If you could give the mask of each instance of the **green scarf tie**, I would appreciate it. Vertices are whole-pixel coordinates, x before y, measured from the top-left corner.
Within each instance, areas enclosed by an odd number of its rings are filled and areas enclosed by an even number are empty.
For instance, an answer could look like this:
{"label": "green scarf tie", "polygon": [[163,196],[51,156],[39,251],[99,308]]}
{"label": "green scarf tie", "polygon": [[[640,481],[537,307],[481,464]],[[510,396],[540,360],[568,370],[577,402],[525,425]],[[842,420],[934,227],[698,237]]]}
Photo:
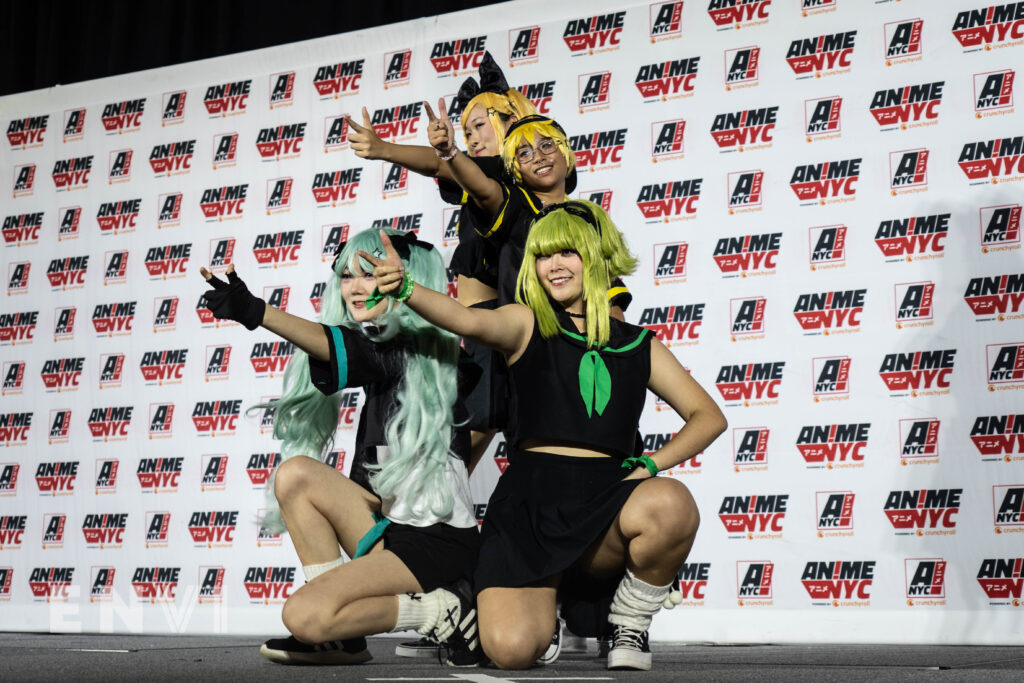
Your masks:
{"label": "green scarf tie", "polygon": [[580,362],[578,374],[579,378],[580,392],[587,409],[588,417],[592,417],[596,408],[597,415],[602,415],[610,399],[611,389],[611,376],[604,361],[598,352],[593,349],[583,354]]}

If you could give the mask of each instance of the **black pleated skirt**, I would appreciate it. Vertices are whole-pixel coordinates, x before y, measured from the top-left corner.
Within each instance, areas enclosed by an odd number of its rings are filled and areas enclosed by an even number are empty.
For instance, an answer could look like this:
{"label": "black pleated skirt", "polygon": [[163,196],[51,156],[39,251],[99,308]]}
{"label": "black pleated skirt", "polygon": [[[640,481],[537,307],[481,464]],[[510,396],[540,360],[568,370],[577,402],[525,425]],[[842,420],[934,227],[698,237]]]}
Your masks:
{"label": "black pleated skirt", "polygon": [[579,458],[510,448],[509,465],[491,496],[482,525],[479,561],[473,580],[476,592],[493,587],[522,587],[563,572],[559,593],[563,614],[575,634],[587,636],[602,635],[606,630],[607,607],[621,576],[598,581],[574,571],[574,565],[594,542],[603,535],[641,479],[622,481],[631,471],[622,468],[619,460],[611,458]]}

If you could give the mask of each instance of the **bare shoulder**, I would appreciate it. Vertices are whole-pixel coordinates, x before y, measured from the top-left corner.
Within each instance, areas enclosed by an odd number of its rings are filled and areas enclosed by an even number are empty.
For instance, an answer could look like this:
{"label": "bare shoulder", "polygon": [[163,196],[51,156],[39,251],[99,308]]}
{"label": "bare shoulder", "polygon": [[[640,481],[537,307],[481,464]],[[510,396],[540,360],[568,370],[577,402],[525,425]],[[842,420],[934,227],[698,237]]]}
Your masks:
{"label": "bare shoulder", "polygon": [[531,338],[534,326],[535,317],[533,311],[527,306],[517,303],[503,305],[497,311],[502,317],[502,324],[507,326],[510,333],[510,344],[502,349],[506,355],[509,363],[514,363],[524,352]]}

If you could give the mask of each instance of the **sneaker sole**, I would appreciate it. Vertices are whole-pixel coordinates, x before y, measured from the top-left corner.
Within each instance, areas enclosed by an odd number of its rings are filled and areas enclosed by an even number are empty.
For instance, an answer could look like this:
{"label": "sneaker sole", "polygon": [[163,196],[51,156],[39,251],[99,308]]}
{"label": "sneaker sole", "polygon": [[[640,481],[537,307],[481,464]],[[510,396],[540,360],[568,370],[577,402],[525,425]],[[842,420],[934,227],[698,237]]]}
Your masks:
{"label": "sneaker sole", "polygon": [[613,649],[608,653],[607,670],[636,670],[647,671],[651,669],[652,663],[652,657],[651,653],[640,652],[635,650],[621,649]]}
{"label": "sneaker sole", "polygon": [[342,650],[311,653],[298,653],[272,649],[263,644],[260,648],[260,654],[265,658],[275,663],[297,665],[336,665],[359,664],[372,660],[372,654],[367,650],[355,653],[346,652]]}
{"label": "sneaker sole", "polygon": [[437,644],[429,648],[421,647],[409,647],[401,645],[395,647],[395,655],[400,657],[413,658],[435,658],[437,655]]}

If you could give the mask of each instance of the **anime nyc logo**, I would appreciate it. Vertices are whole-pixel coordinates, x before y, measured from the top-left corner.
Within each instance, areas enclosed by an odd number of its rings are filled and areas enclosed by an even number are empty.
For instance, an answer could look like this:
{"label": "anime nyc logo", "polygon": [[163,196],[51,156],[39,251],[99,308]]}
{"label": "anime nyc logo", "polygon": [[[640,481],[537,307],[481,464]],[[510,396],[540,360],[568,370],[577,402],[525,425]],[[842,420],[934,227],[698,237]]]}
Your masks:
{"label": "anime nyc logo", "polygon": [[872,561],[808,561],[805,566],[801,576],[801,582],[811,599],[813,605],[838,607],[869,606],[876,562]]}
{"label": "anime nyc logo", "polygon": [[1024,414],[1006,414],[998,415],[978,416],[975,420],[970,431],[970,438],[981,455],[983,461],[992,461],[1003,460],[1007,462],[1024,460]]}
{"label": "anime nyc logo", "polygon": [[951,535],[956,533],[957,516],[959,515],[963,489],[949,489],[894,490],[889,493],[883,509],[897,535]]}
{"label": "anime nyc logo", "polygon": [[131,177],[132,163],[134,152],[132,149],[124,149],[120,150],[114,150],[109,153],[108,184],[111,185],[130,181]]}
{"label": "anime nyc logo", "polygon": [[346,62],[340,62],[317,67],[313,80],[313,85],[321,100],[330,99],[337,99],[343,96],[358,94],[364,67],[364,59],[359,59]]}
{"label": "anime nyc logo", "polygon": [[944,349],[940,350],[904,352],[885,354],[878,373],[893,397],[938,395],[949,394],[951,385],[951,378],[957,349]]}
{"label": "anime nyc logo", "polygon": [[800,430],[796,443],[797,448],[807,465],[808,469],[853,467],[858,468],[863,466],[864,456],[863,450],[867,448],[871,423],[835,423],[831,424],[803,426]]}
{"label": "anime nyc logo", "polygon": [[710,17],[719,30],[736,29],[767,24],[772,0],[709,0],[707,11]]}
{"label": "anime nyc logo", "polygon": [[962,46],[966,52],[1018,46],[1024,43],[1024,2],[1010,2],[997,5],[990,5],[975,9],[960,11],[956,16],[951,30],[954,36]]}
{"label": "anime nyc logo", "polygon": [[520,66],[539,62],[539,45],[540,27],[536,26],[515,29],[509,30],[509,60],[510,66]]}
{"label": "anime nyc logo", "polygon": [[857,30],[839,33],[822,35],[816,37],[794,40],[790,43],[786,56],[786,60],[798,79],[811,78],[847,73],[851,70]]}
{"label": "anime nyc logo", "polygon": [[649,7],[650,29],[649,34],[651,43],[680,38],[682,34],[682,24],[681,20],[684,2],[679,0],[673,2],[661,3],[652,3]]}
{"label": "anime nyc logo", "polygon": [[246,113],[247,101],[250,94],[252,80],[246,80],[208,86],[204,96],[203,103],[211,119]]}
{"label": "anime nyc logo", "polygon": [[886,258],[886,262],[907,261],[940,258],[944,255],[946,239],[949,233],[950,213],[944,213],[893,219],[885,219],[880,222],[874,238],[876,244]]}
{"label": "anime nyc logo", "polygon": [[635,78],[635,85],[645,102],[667,101],[692,96],[695,90],[694,82],[698,74],[700,56],[642,65],[639,69]]}
{"label": "anime nyc logo", "polygon": [[775,273],[775,266],[782,243],[782,232],[766,232],[761,234],[749,234],[736,238],[720,238],[715,245],[715,251],[712,257],[722,274],[723,278],[745,278],[749,275],[769,275]]}
{"label": "anime nyc logo", "polygon": [[591,55],[600,52],[610,51],[619,49],[626,11],[612,13],[571,20],[567,22],[562,37],[572,56]]}
{"label": "anime nyc logo", "polygon": [[[1020,226],[1021,204],[1006,204],[1008,205],[983,207],[979,210],[980,218],[982,253],[987,254],[991,252],[1020,249]],[[996,184],[999,180],[993,180],[992,184]]]}
{"label": "anime nyc logo", "polygon": [[675,180],[662,183],[642,185],[635,204],[642,211],[646,223],[665,223],[681,220],[689,220],[695,218],[697,213],[697,203],[701,195],[703,178]]}

